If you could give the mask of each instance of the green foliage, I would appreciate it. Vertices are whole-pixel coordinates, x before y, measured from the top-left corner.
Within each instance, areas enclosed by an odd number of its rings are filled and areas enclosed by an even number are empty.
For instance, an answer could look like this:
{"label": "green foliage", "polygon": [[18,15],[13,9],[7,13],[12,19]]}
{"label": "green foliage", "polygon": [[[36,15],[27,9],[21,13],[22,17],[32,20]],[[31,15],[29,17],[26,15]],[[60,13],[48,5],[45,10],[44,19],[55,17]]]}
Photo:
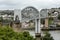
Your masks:
{"label": "green foliage", "polygon": [[52,24],[52,20],[50,20],[49,19],[48,24]]}
{"label": "green foliage", "polygon": [[54,40],[53,37],[51,37],[50,33],[46,32],[43,38],[43,40]]}
{"label": "green foliage", "polygon": [[43,19],[41,19],[41,24],[45,24],[45,20]]}
{"label": "green foliage", "polygon": [[3,17],[0,17],[0,22],[4,21],[3,20]]}
{"label": "green foliage", "polygon": [[58,19],[60,20],[60,15],[58,15]]}
{"label": "green foliage", "polygon": [[48,24],[52,24],[53,20],[53,18],[51,16],[48,21]]}
{"label": "green foliage", "polygon": [[60,25],[56,24],[56,27],[60,27]]}
{"label": "green foliage", "polygon": [[48,16],[51,16],[51,13],[48,13]]}
{"label": "green foliage", "polygon": [[30,36],[29,32],[24,32],[18,33],[13,31],[12,28],[8,27],[0,27],[0,40],[33,40],[35,39],[31,36]]}

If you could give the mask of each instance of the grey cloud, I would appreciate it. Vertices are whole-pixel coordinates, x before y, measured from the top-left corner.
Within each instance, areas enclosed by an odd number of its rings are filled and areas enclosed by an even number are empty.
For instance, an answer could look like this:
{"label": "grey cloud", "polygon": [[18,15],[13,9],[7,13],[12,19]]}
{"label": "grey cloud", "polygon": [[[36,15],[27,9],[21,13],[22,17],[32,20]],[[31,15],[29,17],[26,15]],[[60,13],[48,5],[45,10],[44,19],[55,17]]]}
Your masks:
{"label": "grey cloud", "polygon": [[33,6],[37,8],[37,9],[46,8],[59,7],[60,7],[60,0],[55,1],[57,0],[0,0],[0,9],[13,9],[17,8],[15,9],[19,8],[23,9],[24,7],[29,6]]}

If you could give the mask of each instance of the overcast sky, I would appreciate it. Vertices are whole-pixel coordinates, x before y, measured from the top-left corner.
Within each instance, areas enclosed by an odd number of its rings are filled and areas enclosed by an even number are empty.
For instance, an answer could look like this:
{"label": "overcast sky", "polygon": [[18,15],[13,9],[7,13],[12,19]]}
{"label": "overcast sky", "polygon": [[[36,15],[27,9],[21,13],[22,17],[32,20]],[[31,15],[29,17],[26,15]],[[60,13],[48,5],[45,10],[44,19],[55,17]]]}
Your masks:
{"label": "overcast sky", "polygon": [[60,7],[60,0],[0,0],[0,9],[22,9],[27,6],[33,6],[37,8],[37,9],[46,8],[51,8],[56,7]]}

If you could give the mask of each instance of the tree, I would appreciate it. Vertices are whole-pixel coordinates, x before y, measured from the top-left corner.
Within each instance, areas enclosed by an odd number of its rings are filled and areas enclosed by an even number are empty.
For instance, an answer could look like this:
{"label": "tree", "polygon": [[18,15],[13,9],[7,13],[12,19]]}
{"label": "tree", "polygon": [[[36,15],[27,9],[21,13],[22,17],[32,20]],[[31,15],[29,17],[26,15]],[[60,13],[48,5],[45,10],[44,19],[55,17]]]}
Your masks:
{"label": "tree", "polygon": [[58,15],[58,19],[60,20],[60,15]]}
{"label": "tree", "polygon": [[18,33],[13,31],[12,28],[8,27],[0,27],[0,40],[33,40],[35,39],[31,36],[30,36],[29,32],[24,32]]}
{"label": "tree", "polygon": [[51,16],[48,21],[49,26],[51,23],[52,25],[53,19]]}
{"label": "tree", "polygon": [[43,38],[43,40],[54,40],[52,36],[51,38],[51,34],[47,32],[45,32],[45,34]]}
{"label": "tree", "polygon": [[43,19],[41,19],[41,24],[45,24],[45,20]]}
{"label": "tree", "polygon": [[56,27],[60,27],[60,25],[58,24],[56,24]]}
{"label": "tree", "polygon": [[3,17],[1,16],[0,18],[0,22],[2,22],[3,21]]}

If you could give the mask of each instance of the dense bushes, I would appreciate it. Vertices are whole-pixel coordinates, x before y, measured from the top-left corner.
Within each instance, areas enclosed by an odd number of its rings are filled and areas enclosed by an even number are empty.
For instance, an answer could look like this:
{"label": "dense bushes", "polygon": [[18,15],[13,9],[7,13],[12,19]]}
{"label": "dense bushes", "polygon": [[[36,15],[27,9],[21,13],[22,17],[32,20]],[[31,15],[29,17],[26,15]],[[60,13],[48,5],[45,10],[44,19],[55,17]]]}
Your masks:
{"label": "dense bushes", "polygon": [[46,32],[45,33],[45,34],[43,38],[43,40],[54,40],[53,37],[51,37],[50,33]]}
{"label": "dense bushes", "polygon": [[60,21],[60,15],[59,13],[58,18]]}
{"label": "dense bushes", "polygon": [[51,23],[52,25],[53,19],[51,16],[48,21],[49,26]]}
{"label": "dense bushes", "polygon": [[60,25],[56,24],[56,27],[60,27]]}
{"label": "dense bushes", "polygon": [[0,40],[33,40],[35,39],[31,36],[30,36],[29,32],[24,32],[18,33],[13,31],[12,28],[6,27],[0,27]]}
{"label": "dense bushes", "polygon": [[[0,40],[36,40],[31,36],[30,36],[29,32],[25,32],[27,31],[19,33],[17,32],[15,32],[11,29],[13,28],[7,27],[0,27]],[[43,37],[42,36],[43,40],[54,40],[52,36],[51,38],[51,36],[47,31]]]}

